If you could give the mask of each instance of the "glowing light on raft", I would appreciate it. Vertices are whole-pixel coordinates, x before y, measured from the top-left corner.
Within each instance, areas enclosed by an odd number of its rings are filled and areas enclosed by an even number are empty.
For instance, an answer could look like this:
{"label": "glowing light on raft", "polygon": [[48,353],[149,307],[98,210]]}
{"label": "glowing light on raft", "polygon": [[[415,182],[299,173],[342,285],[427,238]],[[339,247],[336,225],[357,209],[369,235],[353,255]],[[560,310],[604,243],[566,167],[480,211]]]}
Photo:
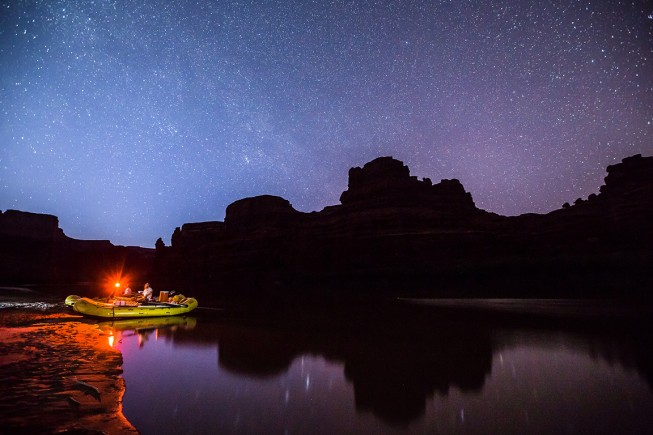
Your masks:
{"label": "glowing light on raft", "polygon": [[122,266],[108,269],[103,275],[100,282],[105,296],[112,295],[119,295],[122,291],[124,289],[131,286],[133,279],[128,272],[126,274]]}
{"label": "glowing light on raft", "polygon": [[109,346],[113,348],[114,343],[115,339],[115,337],[112,332],[108,337],[108,342]]}

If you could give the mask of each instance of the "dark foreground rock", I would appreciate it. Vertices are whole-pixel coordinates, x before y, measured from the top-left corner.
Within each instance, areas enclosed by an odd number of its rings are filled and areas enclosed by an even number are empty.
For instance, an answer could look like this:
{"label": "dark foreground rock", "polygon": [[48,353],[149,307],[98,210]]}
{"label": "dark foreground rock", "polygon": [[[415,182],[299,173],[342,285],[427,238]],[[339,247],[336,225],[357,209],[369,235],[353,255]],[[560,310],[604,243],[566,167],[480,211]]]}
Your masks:
{"label": "dark foreground rock", "polygon": [[507,217],[479,210],[458,180],[443,180],[439,183],[413,177],[403,163],[389,157],[382,157],[349,171],[349,187],[341,196],[341,204],[327,207],[320,212],[304,213],[295,210],[286,199],[267,195],[239,200],[227,208],[224,222],[189,223],[175,230],[170,247],[157,244],[155,268],[159,284],[210,299],[248,299],[269,296],[274,298],[332,294],[440,296],[647,296],[653,281],[653,158],[636,155],[608,168],[608,175],[599,193],[544,215],[535,214]]}

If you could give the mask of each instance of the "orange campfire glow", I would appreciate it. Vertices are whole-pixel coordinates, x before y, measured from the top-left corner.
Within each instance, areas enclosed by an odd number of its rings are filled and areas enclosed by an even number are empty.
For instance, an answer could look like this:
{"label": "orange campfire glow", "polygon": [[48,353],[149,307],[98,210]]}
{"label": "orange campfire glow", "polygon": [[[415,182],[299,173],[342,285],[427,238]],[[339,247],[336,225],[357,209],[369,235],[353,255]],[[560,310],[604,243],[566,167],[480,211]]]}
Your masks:
{"label": "orange campfire glow", "polygon": [[122,268],[118,269],[105,274],[102,280],[102,285],[103,291],[109,294],[119,294],[124,288],[129,287],[132,280],[129,275],[123,272]]}

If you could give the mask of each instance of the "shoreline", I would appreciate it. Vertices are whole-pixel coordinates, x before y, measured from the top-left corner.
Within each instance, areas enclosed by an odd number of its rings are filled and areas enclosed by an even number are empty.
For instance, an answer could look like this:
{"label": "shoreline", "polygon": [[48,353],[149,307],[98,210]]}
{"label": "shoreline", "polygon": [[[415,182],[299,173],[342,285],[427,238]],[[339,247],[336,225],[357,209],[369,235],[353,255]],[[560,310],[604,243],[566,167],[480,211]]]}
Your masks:
{"label": "shoreline", "polygon": [[39,303],[0,309],[0,370],[3,374],[3,381],[0,387],[0,416],[3,422],[3,429],[9,432],[50,433],[77,431],[88,433],[134,434],[139,433],[122,414],[122,399],[125,392],[125,384],[122,375],[122,354],[109,345],[108,336],[98,328],[96,322],[73,313],[62,304]]}

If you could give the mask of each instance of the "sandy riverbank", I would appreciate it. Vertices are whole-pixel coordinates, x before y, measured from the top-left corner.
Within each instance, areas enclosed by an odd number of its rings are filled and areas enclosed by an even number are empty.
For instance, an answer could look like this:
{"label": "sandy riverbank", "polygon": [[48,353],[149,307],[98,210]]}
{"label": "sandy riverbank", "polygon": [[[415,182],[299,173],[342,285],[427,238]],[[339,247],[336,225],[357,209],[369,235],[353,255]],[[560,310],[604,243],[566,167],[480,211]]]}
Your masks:
{"label": "sandy riverbank", "polygon": [[138,432],[122,415],[122,400],[125,390],[122,374],[122,354],[110,346],[108,337],[97,328],[95,321],[78,316],[65,307],[62,303],[12,304],[0,308],[0,370],[2,381],[0,385],[0,417],[3,433],[87,433],[101,432],[115,434]]}

